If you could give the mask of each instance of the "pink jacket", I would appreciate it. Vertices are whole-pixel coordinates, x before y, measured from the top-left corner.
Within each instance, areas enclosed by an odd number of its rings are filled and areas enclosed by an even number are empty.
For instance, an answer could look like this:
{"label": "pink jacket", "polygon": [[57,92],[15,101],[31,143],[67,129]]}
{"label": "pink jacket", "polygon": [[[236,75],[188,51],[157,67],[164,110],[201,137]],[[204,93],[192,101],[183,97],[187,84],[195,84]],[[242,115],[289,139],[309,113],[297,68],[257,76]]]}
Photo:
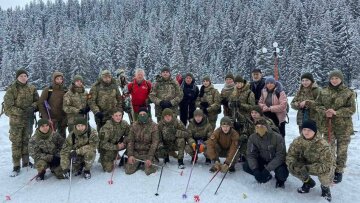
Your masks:
{"label": "pink jacket", "polygon": [[[268,107],[267,106],[265,102],[266,98],[268,94],[266,87],[262,90],[260,99],[259,100],[258,104],[264,113],[267,109],[271,108],[270,109],[270,111],[276,114],[278,119],[279,119],[279,123],[286,121],[287,105],[287,97],[284,91],[282,91],[281,84],[277,82],[274,92],[272,96],[272,106]],[[276,92],[280,92],[280,94],[279,98],[277,97]]]}

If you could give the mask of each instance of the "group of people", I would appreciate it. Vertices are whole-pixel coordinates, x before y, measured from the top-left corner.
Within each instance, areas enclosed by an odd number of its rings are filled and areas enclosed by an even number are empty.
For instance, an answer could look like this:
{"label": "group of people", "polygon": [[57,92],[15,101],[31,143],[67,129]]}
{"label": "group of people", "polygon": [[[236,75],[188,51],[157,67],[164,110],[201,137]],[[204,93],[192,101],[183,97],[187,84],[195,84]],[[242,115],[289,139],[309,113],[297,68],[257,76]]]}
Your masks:
{"label": "group of people", "polygon": [[[300,136],[294,139],[287,152],[285,144],[285,128],[287,112],[289,107],[286,94],[281,83],[272,77],[264,78],[260,69],[253,69],[252,74],[252,82],[247,82],[241,75],[234,76],[230,73],[225,76],[225,83],[221,92],[214,88],[209,76],[204,77],[200,88],[196,85],[195,78],[191,73],[187,73],[181,83],[171,77],[171,69],[164,67],[154,83],[145,79],[145,72],[141,69],[136,69],[134,79],[127,83],[124,70],[118,70],[114,78],[109,70],[101,71],[100,77],[92,86],[89,93],[85,90],[82,76],[74,75],[69,88],[64,86],[64,75],[59,71],[54,72],[51,85],[43,90],[40,98],[34,86],[28,83],[28,73],[22,69],[16,71],[16,80],[9,86],[4,97],[4,112],[10,119],[10,139],[12,146],[13,177],[20,173],[20,161],[23,167],[32,166],[29,155],[35,160],[34,166],[38,171],[37,179],[44,180],[47,167],[60,179],[67,178],[71,175],[83,175],[87,179],[91,178],[90,171],[96,156],[96,151],[100,154],[99,161],[105,173],[115,170],[117,160],[124,166],[126,175],[134,173],[139,169],[143,169],[147,175],[156,172],[157,163],[162,159],[165,164],[170,162],[170,156],[177,159],[179,169],[185,169],[184,158],[185,152],[191,155],[194,164],[198,159],[198,154],[204,153],[206,165],[211,165],[210,172],[235,172],[235,163],[243,162],[243,170],[254,176],[259,183],[267,183],[272,177],[272,170],[275,175],[277,188],[283,188],[289,173],[300,179],[304,184],[298,189],[298,193],[307,193],[316,185],[311,175],[318,176],[321,183],[322,196],[331,202],[330,184],[341,182],[347,158],[347,151],[353,129],[351,117],[355,112],[355,93],[344,85],[342,72],[336,70],[329,73],[329,85],[322,89],[318,87],[311,73],[304,73],[301,77],[301,86],[291,103],[291,108],[298,110],[297,119]],[[88,123],[90,110],[94,114],[97,129],[93,129]],[[40,115],[35,133],[32,133],[36,110]],[[152,121],[150,103],[154,103],[157,122]],[[223,108],[224,117],[220,119],[220,127],[216,128],[216,123]],[[124,112],[129,113],[130,123],[123,119]],[[123,150],[123,155],[118,154]]]}

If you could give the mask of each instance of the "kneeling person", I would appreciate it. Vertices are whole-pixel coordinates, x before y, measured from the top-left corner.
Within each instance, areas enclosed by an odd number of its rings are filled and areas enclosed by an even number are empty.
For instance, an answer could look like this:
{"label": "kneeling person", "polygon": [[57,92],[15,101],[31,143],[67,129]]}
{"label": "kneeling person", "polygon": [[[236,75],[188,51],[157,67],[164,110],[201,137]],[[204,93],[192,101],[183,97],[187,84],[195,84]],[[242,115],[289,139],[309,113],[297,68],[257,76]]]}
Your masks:
{"label": "kneeling person", "polygon": [[[80,117],[75,120],[75,127],[73,131],[69,134],[66,140],[60,153],[61,157],[61,167],[63,170],[65,178],[69,178],[71,172],[76,171],[75,176],[81,175],[84,169],[84,179],[90,179],[91,175],[90,170],[95,159],[97,146],[98,146],[99,140],[96,130],[91,128],[88,124],[85,118]],[[73,166],[72,171],[70,171],[70,161],[73,161]]]}
{"label": "kneeling person", "polygon": [[38,122],[38,127],[35,132],[35,133],[31,138],[29,144],[29,149],[30,155],[35,161],[35,166],[38,172],[36,179],[39,180],[44,180],[46,169],[49,168],[54,173],[57,178],[62,179],[63,177],[62,170],[60,166],[60,151],[62,146],[64,142],[64,138],[57,133],[53,133],[53,132],[49,125],[49,121],[46,119],[40,119]]}

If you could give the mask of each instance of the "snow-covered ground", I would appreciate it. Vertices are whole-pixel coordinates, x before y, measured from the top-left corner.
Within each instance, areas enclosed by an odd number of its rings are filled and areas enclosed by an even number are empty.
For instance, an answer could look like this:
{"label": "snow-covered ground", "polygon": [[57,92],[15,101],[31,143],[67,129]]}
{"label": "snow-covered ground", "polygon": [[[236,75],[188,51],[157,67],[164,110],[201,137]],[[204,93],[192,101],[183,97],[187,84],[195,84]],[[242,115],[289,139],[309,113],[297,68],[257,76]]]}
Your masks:
{"label": "snow-covered ground", "polygon": [[[168,202],[194,202],[193,196],[199,193],[213,175],[208,172],[209,166],[204,165],[205,159],[201,154],[197,164],[195,165],[187,194],[187,199],[182,198],[191,168],[190,156],[186,154],[185,161],[186,168],[181,176],[177,171],[177,161],[171,157],[171,163],[164,168],[163,175],[159,189],[159,196],[155,196],[160,173],[160,171],[147,177],[144,172],[139,171],[132,175],[126,175],[123,168],[116,168],[112,185],[107,184],[111,174],[103,172],[100,164],[96,162],[92,169],[92,177],[89,181],[81,177],[73,177],[70,199],[71,203],[86,202]],[[258,184],[253,177],[243,172],[241,163],[237,163],[235,173],[227,175],[217,195],[213,195],[223,175],[219,173],[205,190],[200,197],[200,202],[265,202],[269,203],[292,202],[328,202],[320,197],[320,182],[316,178],[317,186],[308,194],[298,194],[295,189],[303,184],[299,180],[290,175],[284,189],[275,189],[275,178],[265,184]],[[12,169],[11,156],[11,144],[8,138],[9,124],[8,116],[3,115],[0,119],[0,200],[5,202],[6,196],[10,194],[11,202],[51,202],[55,203],[67,202],[69,186],[69,180],[58,180],[48,171],[46,175],[46,180],[38,182],[34,180],[26,185],[37,173],[35,169],[22,169],[21,174],[13,179],[8,176]],[[347,166],[342,183],[331,187],[333,202],[360,202],[360,196],[359,191],[360,185],[360,135],[358,131],[352,138],[349,149]],[[286,145],[288,146],[294,138],[298,136],[298,127],[295,120],[296,112],[290,109],[289,116],[291,121],[286,127]],[[356,114],[353,116],[354,130],[360,131],[360,123]],[[0,92],[0,104],[3,100],[4,92]],[[96,127],[91,113],[91,126]],[[15,194],[11,194],[25,185],[25,186]],[[222,85],[216,85],[217,89],[221,90]],[[218,121],[218,126],[221,116],[220,115]]]}

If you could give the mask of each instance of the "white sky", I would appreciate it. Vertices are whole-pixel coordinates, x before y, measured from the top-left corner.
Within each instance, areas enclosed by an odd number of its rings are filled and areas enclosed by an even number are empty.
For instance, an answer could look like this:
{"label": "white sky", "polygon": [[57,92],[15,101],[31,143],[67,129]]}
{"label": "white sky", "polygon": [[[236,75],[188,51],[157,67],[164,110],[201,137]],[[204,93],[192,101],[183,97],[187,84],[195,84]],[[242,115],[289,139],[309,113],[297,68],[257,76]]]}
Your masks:
{"label": "white sky", "polygon": [[[11,7],[14,8],[17,6],[19,6],[23,7],[28,3],[32,1],[35,1],[33,0],[0,0],[0,7],[4,10],[5,10]],[[48,2],[46,1],[48,0],[43,0],[44,3]],[[55,0],[50,0],[53,1]],[[35,0],[37,1],[39,0]]]}

